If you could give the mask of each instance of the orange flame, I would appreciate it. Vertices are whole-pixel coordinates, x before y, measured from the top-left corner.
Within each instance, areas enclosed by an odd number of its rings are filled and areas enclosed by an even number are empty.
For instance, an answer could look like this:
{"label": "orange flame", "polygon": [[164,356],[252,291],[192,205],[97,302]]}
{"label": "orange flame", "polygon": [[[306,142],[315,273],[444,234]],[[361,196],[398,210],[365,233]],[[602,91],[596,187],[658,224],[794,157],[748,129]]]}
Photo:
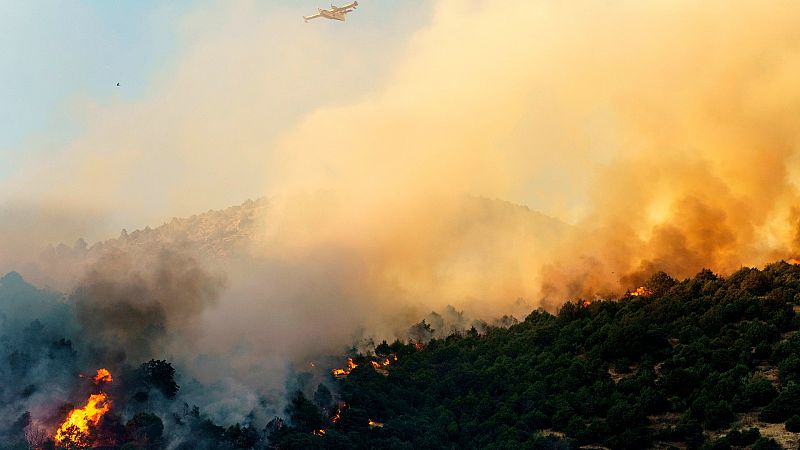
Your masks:
{"label": "orange flame", "polygon": [[109,411],[111,404],[104,392],[97,394],[92,394],[83,408],[73,409],[69,414],[67,418],[57,431],[55,437],[56,442],[60,444],[70,444],[77,447],[84,447],[88,445],[87,441],[90,431],[90,426],[95,427],[105,413]]}
{"label": "orange flame", "polygon": [[313,434],[320,437],[325,436],[326,432],[326,430],[324,429],[316,429],[318,430],[313,430],[312,433]]}
{"label": "orange flame", "polygon": [[785,262],[789,263],[787,264],[796,265],[800,265],[800,259],[792,258],[791,258]]}
{"label": "orange flame", "polygon": [[109,383],[113,381],[111,373],[105,368],[97,369],[97,375],[92,379],[95,384],[105,383]]}
{"label": "orange flame", "polygon": [[[391,362],[390,358],[387,357],[380,361],[371,361],[371,364],[374,370],[380,374],[387,376],[389,375],[388,367],[390,366]],[[397,355],[390,355],[396,362],[397,360]]]}
{"label": "orange flame", "polygon": [[648,289],[643,286],[639,286],[635,291],[629,293],[630,296],[645,296],[643,297],[649,296],[653,293]]}
{"label": "orange flame", "polygon": [[385,358],[381,361],[371,361],[371,365],[375,368],[377,369],[384,368],[390,365],[390,361],[389,358]]}
{"label": "orange flame", "polygon": [[378,427],[380,428],[384,427],[384,423],[377,422],[372,420],[373,419],[369,419],[368,422],[368,424],[370,428],[374,428]]}
{"label": "orange flame", "polygon": [[352,370],[358,366],[358,365],[353,362],[352,358],[348,358],[347,363],[347,368],[338,368],[331,371],[334,377],[339,378],[343,378],[347,377]]}
{"label": "orange flame", "polygon": [[347,404],[344,402],[338,402],[335,414],[331,417],[331,420],[334,424],[338,422],[341,418],[341,414],[344,409],[347,409]]}

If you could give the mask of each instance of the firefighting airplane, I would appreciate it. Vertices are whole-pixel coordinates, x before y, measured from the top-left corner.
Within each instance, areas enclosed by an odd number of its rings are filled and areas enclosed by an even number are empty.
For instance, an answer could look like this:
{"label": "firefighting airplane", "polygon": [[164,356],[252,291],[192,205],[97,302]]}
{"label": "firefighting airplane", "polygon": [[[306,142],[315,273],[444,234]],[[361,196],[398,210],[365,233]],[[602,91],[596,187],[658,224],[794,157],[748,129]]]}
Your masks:
{"label": "firefighting airplane", "polygon": [[339,7],[332,4],[329,10],[318,8],[318,13],[308,16],[303,17],[306,22],[313,19],[321,17],[334,20],[345,21],[346,15],[356,9],[358,5],[358,1],[353,1],[352,3]]}

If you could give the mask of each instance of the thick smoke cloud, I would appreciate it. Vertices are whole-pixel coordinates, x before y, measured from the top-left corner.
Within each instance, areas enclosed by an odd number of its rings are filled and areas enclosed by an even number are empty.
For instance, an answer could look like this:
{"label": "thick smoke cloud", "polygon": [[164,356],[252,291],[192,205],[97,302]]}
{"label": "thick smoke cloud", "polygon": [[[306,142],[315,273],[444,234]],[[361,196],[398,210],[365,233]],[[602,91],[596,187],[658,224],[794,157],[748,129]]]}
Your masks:
{"label": "thick smoke cloud", "polygon": [[[511,252],[516,259],[538,252],[540,266],[525,273],[526,282],[543,287],[534,298],[551,309],[569,297],[620,294],[639,285],[653,270],[666,270],[678,277],[687,276],[707,267],[726,274],[742,265],[757,265],[795,253],[798,131],[794,115],[800,90],[794,80],[800,73],[799,35],[795,4],[786,1],[771,9],[717,2],[582,2],[507,2],[502,4],[439,2],[432,26],[416,35],[383,92],[355,105],[318,110],[279,143],[272,189],[288,186],[334,186],[354,201],[338,210],[347,223],[371,224],[363,228],[393,235],[388,248],[412,246],[419,228],[433,231],[440,220],[427,212],[443,210],[464,192],[517,200],[577,225],[554,253],[543,252],[523,241]],[[336,132],[339,123],[358,123],[357,132]],[[343,232],[345,242],[359,242],[359,237]],[[452,239],[432,232],[437,242]],[[413,216],[415,224],[408,227],[403,218]],[[402,280],[413,286],[418,279]]]}
{"label": "thick smoke cloud", "polygon": [[73,294],[71,300],[75,307],[77,319],[83,330],[83,337],[91,342],[98,352],[110,351],[114,352],[123,351],[126,358],[134,362],[163,357],[163,349],[167,348],[167,340],[180,342],[191,339],[198,330],[193,327],[201,313],[217,300],[223,285],[223,276],[209,273],[193,258],[176,250],[155,248],[146,253],[113,251],[103,255],[91,266]]}

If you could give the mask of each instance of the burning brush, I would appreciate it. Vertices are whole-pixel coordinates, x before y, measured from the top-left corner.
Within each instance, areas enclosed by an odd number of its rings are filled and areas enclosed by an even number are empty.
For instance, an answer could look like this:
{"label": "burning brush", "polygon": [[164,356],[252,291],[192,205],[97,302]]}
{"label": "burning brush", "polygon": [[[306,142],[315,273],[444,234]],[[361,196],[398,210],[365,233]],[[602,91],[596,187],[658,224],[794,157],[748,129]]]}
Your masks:
{"label": "burning brush", "polygon": [[628,293],[629,296],[646,297],[652,296],[652,292],[647,288],[643,286],[640,286],[634,291]]}
{"label": "burning brush", "polygon": [[336,378],[345,378],[349,375],[352,370],[358,366],[353,360],[352,358],[348,358],[346,368],[337,368],[332,370],[332,375]]}
{"label": "burning brush", "polygon": [[[111,409],[111,402],[105,392],[91,394],[83,408],[77,408],[70,411],[65,420],[57,430],[54,437],[56,445],[72,448],[85,448],[90,445],[89,440],[91,434],[102,418]],[[111,373],[106,368],[100,368],[92,379],[96,385],[101,386],[112,381]]]}

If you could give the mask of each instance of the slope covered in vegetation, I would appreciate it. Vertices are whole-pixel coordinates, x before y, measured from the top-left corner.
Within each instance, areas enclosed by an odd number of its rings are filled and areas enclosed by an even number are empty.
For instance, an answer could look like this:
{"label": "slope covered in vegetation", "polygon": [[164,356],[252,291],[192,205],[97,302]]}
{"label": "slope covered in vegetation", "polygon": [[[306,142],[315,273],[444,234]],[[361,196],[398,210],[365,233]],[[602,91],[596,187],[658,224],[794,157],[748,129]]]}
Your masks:
{"label": "slope covered in vegetation", "polygon": [[389,355],[398,357],[387,369],[376,370],[370,362],[375,355],[353,355],[357,366],[345,377],[338,378],[333,400],[324,386],[311,397],[298,392],[288,408],[289,422],[273,421],[267,430],[271,444],[283,448],[585,448],[797,448],[797,432],[800,427],[800,338],[794,307],[800,298],[800,267],[780,261],[761,270],[744,268],[724,279],[706,270],[689,279],[680,282],[658,272],[637,293],[618,300],[580,301],[565,304],[556,315],[536,310],[514,327],[490,329],[484,336],[474,330],[431,341],[423,347],[397,342],[376,347],[377,358]]}

